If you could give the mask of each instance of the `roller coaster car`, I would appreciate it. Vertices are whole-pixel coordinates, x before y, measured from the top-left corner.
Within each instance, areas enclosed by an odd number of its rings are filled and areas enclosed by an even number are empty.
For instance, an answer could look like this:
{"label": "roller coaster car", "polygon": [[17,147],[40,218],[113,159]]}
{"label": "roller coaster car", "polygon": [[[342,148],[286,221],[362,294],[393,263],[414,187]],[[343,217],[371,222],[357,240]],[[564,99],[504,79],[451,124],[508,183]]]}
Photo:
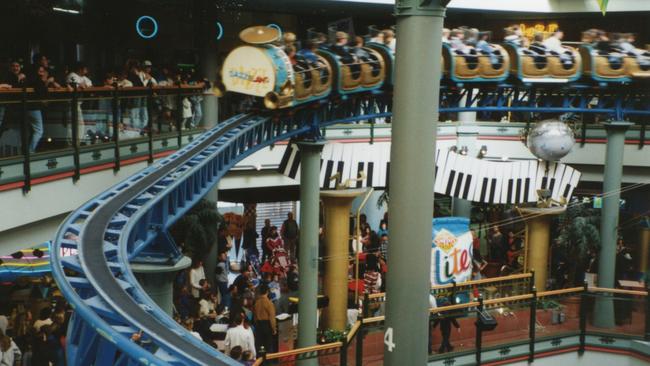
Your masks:
{"label": "roller coaster car", "polygon": [[549,82],[558,83],[571,82],[580,78],[581,74],[580,69],[581,69],[582,59],[579,53],[573,48],[564,46],[566,50],[571,52],[572,60],[570,67],[566,67],[562,62],[559,55],[549,54],[539,54],[531,50],[511,44],[506,44],[505,47],[512,61],[510,67],[512,75],[516,76],[520,80],[524,82],[534,82],[538,83]]}
{"label": "roller coaster car", "polygon": [[386,77],[389,73],[388,69],[392,64],[392,56],[378,45],[370,44],[356,53],[350,48],[348,54],[341,55],[341,51],[335,53],[332,48],[323,48],[319,50],[319,55],[327,59],[332,66],[335,77],[334,82],[338,93],[342,95],[371,90],[380,89],[384,84]]}
{"label": "roller coaster car", "polygon": [[326,94],[331,90],[332,78],[332,71],[331,66],[326,59],[317,54],[317,62],[309,62],[304,57],[298,56],[296,65],[293,67],[295,75],[295,96],[297,100],[312,99],[309,97],[318,97]]}
{"label": "roller coaster car", "polygon": [[585,75],[589,76],[596,81],[601,82],[628,82],[634,79],[646,78],[650,78],[650,70],[643,70],[634,56],[621,56],[616,58],[621,61],[617,64],[611,64],[609,55],[602,54],[596,49],[590,45],[584,45],[580,47],[580,52],[584,60],[584,71]]}
{"label": "roller coaster car", "polygon": [[443,44],[443,75],[454,82],[493,82],[505,80],[508,76],[509,60],[509,56],[503,47],[493,44],[492,46],[496,51],[495,55],[497,58],[498,62],[493,64],[491,55],[482,54],[477,50],[474,54],[464,55],[456,54],[448,44]]}

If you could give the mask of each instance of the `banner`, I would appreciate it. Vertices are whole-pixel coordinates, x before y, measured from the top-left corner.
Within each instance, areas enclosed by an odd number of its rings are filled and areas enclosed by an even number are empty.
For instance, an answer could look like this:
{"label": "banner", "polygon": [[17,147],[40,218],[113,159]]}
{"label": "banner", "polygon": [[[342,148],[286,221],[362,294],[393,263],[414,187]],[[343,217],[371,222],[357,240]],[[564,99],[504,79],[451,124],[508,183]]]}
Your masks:
{"label": "banner", "polygon": [[453,281],[460,283],[471,279],[472,271],[472,261],[473,257],[472,236],[469,230],[469,219],[457,217],[433,218],[432,245],[431,257],[432,255],[431,282],[432,286],[448,284]]}

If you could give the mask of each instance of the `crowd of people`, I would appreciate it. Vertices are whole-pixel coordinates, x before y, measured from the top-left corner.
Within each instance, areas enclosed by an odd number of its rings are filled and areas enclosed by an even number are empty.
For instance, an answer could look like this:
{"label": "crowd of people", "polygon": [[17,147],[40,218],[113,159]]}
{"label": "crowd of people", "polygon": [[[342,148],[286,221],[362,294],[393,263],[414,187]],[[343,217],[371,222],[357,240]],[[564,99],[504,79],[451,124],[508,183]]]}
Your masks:
{"label": "crowd of people", "polygon": [[[298,242],[300,228],[290,211],[279,229],[267,219],[259,231],[249,221],[244,223],[240,239],[231,235],[223,227],[219,229],[217,242],[218,260],[214,273],[207,273],[203,261],[196,257],[190,269],[178,274],[175,289],[174,310],[177,321],[199,338],[245,364],[256,358],[262,352],[274,352],[278,350],[278,330],[277,315],[290,313],[290,297],[298,296],[298,271],[297,260],[300,246]],[[349,293],[350,305],[349,320],[353,324],[361,306],[361,301],[354,301],[356,285],[360,300],[364,293],[383,292],[387,268],[388,216],[384,217],[376,231],[367,223],[365,215],[361,215],[359,235],[350,241],[349,254]],[[320,262],[325,263],[328,259],[324,244],[324,230],[321,226],[319,238]],[[362,262],[358,275],[359,282],[354,284],[356,255]],[[319,267],[322,277],[324,265]],[[261,245],[257,245],[258,237]]]}
{"label": "crowd of people", "polygon": [[[9,61],[5,67],[0,64],[0,89],[14,89],[33,88],[35,94],[28,99],[26,117],[29,128],[29,151],[36,152],[44,135],[47,122],[58,122],[55,117],[65,106],[59,104],[37,101],[47,99],[49,94],[55,90],[82,90],[95,87],[108,89],[159,86],[173,87],[180,83],[201,86],[205,85],[204,80],[192,70],[184,70],[180,68],[168,66],[155,67],[150,60],[128,59],[123,66],[103,73],[92,74],[88,66],[81,61],[60,70],[55,69],[46,55],[35,54],[30,65],[26,65],[19,59]],[[166,131],[176,129],[177,113],[182,113],[182,128],[192,128],[197,126],[202,118],[201,96],[198,94],[184,97],[179,107],[174,96],[162,96],[154,98],[154,105],[148,107],[146,97],[121,99],[118,106],[119,133],[136,136],[145,135],[150,119],[154,127]],[[78,138],[81,144],[86,144],[109,140],[112,135],[113,103],[109,95],[104,99],[78,102],[77,108]],[[17,126],[21,121],[20,106],[0,104],[0,134],[12,125]],[[67,139],[73,134],[69,128]]]}
{"label": "crowd of people", "polygon": [[[547,56],[558,56],[564,68],[568,69],[574,66],[575,58],[572,50],[563,45],[564,32],[560,29],[556,29],[551,32],[535,32],[531,40],[526,36],[519,25],[513,25],[504,29],[504,42],[523,48],[524,53],[535,57],[542,64]],[[581,43],[592,45],[599,53],[608,57],[612,68],[617,69],[622,67],[622,61],[625,56],[635,57],[643,69],[650,68],[650,52],[635,47],[635,35],[631,33],[608,33],[602,30],[591,29],[582,33]],[[502,60],[502,52],[489,43],[491,32],[487,31],[482,32],[475,28],[464,27],[453,29],[443,28],[442,42],[449,45],[456,54],[464,56],[469,64],[477,64],[479,55],[489,56],[491,62],[495,68],[500,67]]]}
{"label": "crowd of people", "polygon": [[0,366],[66,366],[65,351],[67,329],[72,311],[63,300],[59,300],[52,306],[39,307],[38,317],[34,318],[30,309],[26,308],[24,304],[17,304],[10,308],[5,308],[0,316]]}

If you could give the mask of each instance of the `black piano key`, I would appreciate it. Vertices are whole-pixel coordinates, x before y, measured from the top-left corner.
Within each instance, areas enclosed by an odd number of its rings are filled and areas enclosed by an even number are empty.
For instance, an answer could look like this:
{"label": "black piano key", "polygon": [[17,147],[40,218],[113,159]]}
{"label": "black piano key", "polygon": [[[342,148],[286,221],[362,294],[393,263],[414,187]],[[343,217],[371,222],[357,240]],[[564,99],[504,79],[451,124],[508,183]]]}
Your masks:
{"label": "black piano key", "polygon": [[285,174],[288,163],[289,160],[292,153],[293,149],[291,144],[289,144],[286,149],[282,157],[279,168],[279,172],[282,174]]}
{"label": "black piano key", "polygon": [[546,189],[548,181],[548,177],[544,176],[542,179],[541,187],[539,188],[543,189]]}
{"label": "black piano key", "polygon": [[480,202],[487,203],[486,200],[486,195],[488,183],[488,178],[483,178],[483,183],[482,181],[481,187]]}
{"label": "black piano key", "polygon": [[368,187],[372,187],[373,185],[373,178],[374,162],[367,162],[368,170],[366,173],[367,174],[366,185]]}
{"label": "black piano key", "polygon": [[[353,177],[357,179],[360,178],[359,175],[364,169],[364,164],[363,162],[359,162],[358,165],[357,177]],[[363,184],[363,182],[362,180],[358,180],[356,183],[356,188],[362,188]]]}
{"label": "black piano key", "polygon": [[507,198],[506,203],[508,203],[508,204],[513,202],[512,198],[513,190],[513,183],[514,185],[513,179],[509,179],[508,181],[507,190]]}
{"label": "black piano key", "polygon": [[323,187],[328,188],[330,187],[330,179],[332,175],[333,166],[334,162],[332,160],[328,160],[326,164],[326,168],[325,175],[323,182]]}
{"label": "black piano key", "polygon": [[459,173],[455,189],[454,196],[460,198],[461,188],[462,188],[461,186],[463,181],[464,173]]}
{"label": "black piano key", "polygon": [[517,178],[516,190],[515,203],[518,204],[521,202],[521,194],[522,184],[522,180],[520,177],[518,180]]}
{"label": "black piano key", "polygon": [[456,171],[452,169],[450,173],[448,181],[446,186],[445,195],[450,196],[454,180],[455,174],[456,176]]}
{"label": "black piano key", "polygon": [[472,179],[472,175],[468,175],[467,177],[465,186],[463,192],[462,198],[467,200],[469,195],[469,191]]}
{"label": "black piano key", "polygon": [[566,199],[570,198],[568,196],[571,188],[570,184],[566,184],[563,194],[563,197],[568,198]]}
{"label": "black piano key", "polygon": [[291,167],[289,173],[289,178],[290,176],[293,180],[297,175],[298,169],[299,169],[301,153],[297,153],[294,159]]}
{"label": "black piano key", "polygon": [[550,181],[550,183],[549,188],[548,188],[552,195],[552,193],[554,188],[555,182],[555,178],[551,178]]}
{"label": "black piano key", "polygon": [[489,198],[489,203],[493,204],[495,203],[494,200],[496,191],[497,179],[495,178],[494,177],[491,181],[491,186]]}
{"label": "black piano key", "polygon": [[338,182],[344,183],[343,180],[344,161],[338,161],[337,168],[337,173],[339,173],[339,177]]}
{"label": "black piano key", "polygon": [[531,178],[527,178],[525,179],[524,192],[524,201],[522,202],[527,202],[529,201],[530,183]]}
{"label": "black piano key", "polygon": [[389,188],[390,169],[390,162],[387,162],[386,167],[386,174],[385,187],[387,191]]}

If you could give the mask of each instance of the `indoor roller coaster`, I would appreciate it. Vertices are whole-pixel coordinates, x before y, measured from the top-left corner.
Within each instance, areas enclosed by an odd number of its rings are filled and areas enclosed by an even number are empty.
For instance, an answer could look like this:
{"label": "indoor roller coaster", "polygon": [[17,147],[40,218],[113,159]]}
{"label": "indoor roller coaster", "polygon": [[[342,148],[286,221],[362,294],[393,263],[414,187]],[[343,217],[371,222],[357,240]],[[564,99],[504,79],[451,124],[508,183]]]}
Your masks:
{"label": "indoor roller coaster", "polygon": [[[130,267],[130,262],[174,265],[182,256],[168,233],[170,226],[211,190],[230,168],[249,155],[269,145],[292,138],[321,139],[321,129],[331,124],[370,121],[391,116],[391,91],[383,87],[365,87],[355,93],[343,90],[352,84],[343,81],[337,84],[344,92],[334,92],[300,103],[289,103],[290,81],[299,80],[286,73],[277,78],[268,74],[270,89],[247,95],[263,97],[274,107],[287,102],[286,109],[241,114],[224,121],[194,140],[191,144],[99,195],[69,215],[56,235],[52,252],[52,271],[61,291],[74,309],[68,333],[67,360],[72,365],[215,365],[233,365],[237,363],[189,334],[150,299],[136,279]],[[510,113],[534,114],[541,117],[568,113],[597,116],[617,120],[630,119],[641,123],[643,129],[650,115],[650,90],[635,84],[625,84],[616,88],[569,83],[561,85],[509,84],[505,81],[493,84],[447,84],[441,89],[440,113],[475,111],[491,119]],[[372,84],[376,76],[391,74],[366,67],[366,78],[358,82]],[[60,257],[61,248],[77,249],[78,256]],[[131,335],[142,331],[145,342],[132,342]],[[313,84],[319,86],[321,93],[333,84]],[[232,76],[250,78],[245,72]],[[311,78],[322,74],[310,71]],[[374,58],[383,53],[378,47]]]}

